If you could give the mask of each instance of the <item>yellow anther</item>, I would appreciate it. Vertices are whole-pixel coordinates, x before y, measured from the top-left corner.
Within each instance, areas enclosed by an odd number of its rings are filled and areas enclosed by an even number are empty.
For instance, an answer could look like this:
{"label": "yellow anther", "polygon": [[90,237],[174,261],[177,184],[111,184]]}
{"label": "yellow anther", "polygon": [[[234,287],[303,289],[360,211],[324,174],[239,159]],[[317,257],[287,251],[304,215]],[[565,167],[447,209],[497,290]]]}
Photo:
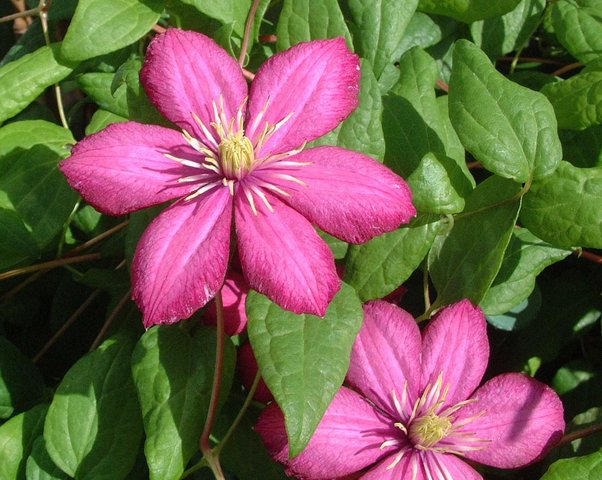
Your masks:
{"label": "yellow anther", "polygon": [[409,430],[409,436],[414,445],[429,448],[435,445],[445,437],[446,437],[452,427],[452,424],[448,417],[440,417],[433,413],[429,413],[414,420],[411,424]]}
{"label": "yellow anther", "polygon": [[237,133],[224,137],[218,147],[219,151],[220,161],[225,175],[229,178],[237,177],[238,178],[249,170],[254,161],[254,151],[253,146],[249,138],[243,135],[241,131]]}

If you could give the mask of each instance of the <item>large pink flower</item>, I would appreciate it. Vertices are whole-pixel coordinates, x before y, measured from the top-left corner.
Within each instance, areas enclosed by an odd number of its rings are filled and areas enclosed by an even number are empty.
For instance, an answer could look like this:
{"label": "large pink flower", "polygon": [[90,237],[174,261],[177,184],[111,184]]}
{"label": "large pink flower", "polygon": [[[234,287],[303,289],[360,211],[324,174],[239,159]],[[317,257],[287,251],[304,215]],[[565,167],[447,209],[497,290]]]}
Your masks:
{"label": "large pink flower", "polygon": [[338,392],[306,449],[294,459],[289,459],[283,415],[276,406],[270,406],[263,412],[256,428],[273,456],[286,465],[288,473],[304,479],[332,479],[363,471],[362,479],[394,480],[469,480],[482,478],[464,459],[501,468],[516,468],[538,460],[556,441],[564,431],[563,409],[560,399],[549,387],[525,375],[513,373],[496,376],[477,389],[488,362],[489,350],[485,320],[481,310],[464,301],[445,308],[426,329],[422,337],[414,319],[399,307],[377,300],[365,306],[365,322],[353,347],[348,380],[355,390],[344,387]]}
{"label": "large pink flower", "polygon": [[133,295],[144,314],[145,325],[173,322],[189,316],[213,297],[222,284],[229,259],[231,234],[235,232],[242,267],[248,283],[284,308],[299,313],[323,314],[340,285],[330,250],[313,229],[312,223],[346,242],[362,242],[407,222],[415,213],[407,183],[379,163],[362,154],[334,147],[303,149],[306,143],[332,130],[357,107],[360,75],[358,58],[348,50],[343,39],[317,41],[301,44],[270,58],[259,70],[249,91],[238,63],[208,37],[194,32],[171,29],[151,41],[140,78],[150,98],[164,116],[183,131],[131,122],[114,124],[78,143],[61,166],[70,183],[84,198],[104,214],[121,215],[156,204],[180,198],[153,221],[140,240],[132,266]]}

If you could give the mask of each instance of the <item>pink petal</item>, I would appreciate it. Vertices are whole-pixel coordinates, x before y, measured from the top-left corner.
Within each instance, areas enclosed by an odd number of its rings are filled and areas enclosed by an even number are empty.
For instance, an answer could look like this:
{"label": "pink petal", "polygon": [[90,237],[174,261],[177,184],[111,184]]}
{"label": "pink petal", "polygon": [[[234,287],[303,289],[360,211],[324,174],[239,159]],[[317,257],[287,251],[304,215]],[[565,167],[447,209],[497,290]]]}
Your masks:
{"label": "pink petal", "polygon": [[271,153],[279,153],[298,148],[305,142],[310,141],[332,130],[350,114],[358,105],[360,74],[359,58],[347,48],[344,38],[315,41],[299,44],[283,52],[273,56],[261,66],[251,86],[249,102],[249,119],[247,123],[247,137],[257,141],[265,126],[265,122],[274,125],[289,115],[294,114],[271,138],[261,151],[260,158]]}
{"label": "pink petal", "polygon": [[[245,307],[247,295],[249,291],[249,287],[242,275],[234,271],[230,271],[225,280],[221,291],[222,295],[224,318],[224,329],[226,334],[230,336],[238,335],[246,329],[247,319]],[[215,303],[213,302],[208,305],[204,315],[206,323],[210,325],[217,325],[217,316]]]}
{"label": "pink petal", "polygon": [[[248,390],[250,390],[258,370],[258,365],[250,343],[245,343],[239,347],[237,355],[237,369],[243,386]],[[274,400],[273,396],[263,379],[260,379],[255,394],[253,398],[258,401],[263,403],[267,403]]]}
{"label": "pink petal", "polygon": [[187,145],[180,132],[162,127],[128,122],[112,124],[100,132],[85,138],[74,147],[71,156],[60,163],[60,167],[71,186],[80,192],[83,198],[104,214],[121,215],[185,195],[196,188],[194,183],[177,183],[178,178],[198,174],[201,170],[185,166],[164,156],[165,153],[189,160],[199,160],[199,154]]}
{"label": "pink petal", "polygon": [[[312,164],[295,168],[290,174],[306,184],[305,186],[290,182],[280,181],[282,189],[291,193],[290,197],[283,198],[287,203],[323,230],[347,242],[356,243],[363,243],[378,235],[395,230],[417,214],[412,202],[412,194],[405,181],[386,167],[366,155],[341,148],[324,146],[306,150],[286,160]],[[270,182],[271,168],[267,167],[257,173]]]}
{"label": "pink petal", "polygon": [[342,387],[333,400],[307,447],[302,453],[293,459],[289,459],[288,445],[282,412],[273,404],[263,411],[255,428],[262,438],[271,456],[276,460],[284,464],[288,475],[293,475],[299,478],[316,480],[337,478],[354,473],[373,464],[400,447],[392,446],[379,449],[383,442],[398,437],[400,432],[392,426],[393,420],[389,419],[372,406],[362,397],[350,389]]}
{"label": "pink petal", "polygon": [[232,211],[232,201],[227,187],[222,187],[200,196],[196,200],[179,202],[162,212],[147,228],[138,244],[132,267],[133,296],[143,313],[146,328],[155,324],[170,323],[189,317],[212,298],[223,283],[229,256],[230,230]]}
{"label": "pink petal", "polygon": [[392,455],[381,462],[381,463],[361,477],[362,480],[428,480],[439,479],[443,480],[447,479],[460,480],[482,480],[482,477],[471,467],[460,459],[452,455],[441,454],[433,452],[421,452],[411,449],[407,449],[400,460],[393,468],[389,468],[396,459],[396,455]]}
{"label": "pink petal", "polygon": [[328,305],[340,287],[340,280],[336,273],[332,252],[306,219],[292,209],[268,194],[266,198],[273,207],[273,213],[255,196],[258,214],[253,213],[245,196],[239,188],[235,203],[236,232],[238,237],[239,254],[244,273],[251,288],[267,296],[283,308],[298,314],[306,313],[324,316]]}
{"label": "pink petal", "polygon": [[565,427],[562,402],[553,390],[540,382],[525,375],[514,372],[494,377],[477,390],[472,397],[478,402],[469,404],[460,411],[461,415],[458,420],[481,414],[483,415],[467,425],[464,430],[474,432],[476,437],[490,441],[486,449],[466,453],[467,457],[477,462],[501,468],[517,468],[537,460],[544,456],[562,436]]}
{"label": "pink petal", "polygon": [[205,136],[193,118],[192,113],[196,114],[208,128],[213,119],[213,101],[219,106],[220,96],[223,100],[225,113],[228,120],[233,117],[247,95],[248,88],[238,63],[211,38],[196,32],[179,30],[174,28],[154,37],[147,50],[144,67],[141,71],[141,80],[150,99],[166,118],[208,144]]}
{"label": "pink petal", "polygon": [[399,419],[393,396],[393,390],[400,404],[407,381],[408,401],[405,405],[408,416],[411,412],[410,403],[417,398],[420,377],[421,337],[417,324],[412,316],[397,306],[381,301],[373,301],[364,305],[365,319],[352,350],[347,380],[379,407]]}
{"label": "pink petal", "polygon": [[426,328],[424,334],[422,364],[422,389],[428,384],[434,384],[441,373],[443,373],[443,384],[450,386],[445,404],[452,405],[464,400],[472,393],[479,384],[487,366],[489,355],[489,344],[487,336],[486,320],[481,310],[473,305],[467,299],[442,309]]}

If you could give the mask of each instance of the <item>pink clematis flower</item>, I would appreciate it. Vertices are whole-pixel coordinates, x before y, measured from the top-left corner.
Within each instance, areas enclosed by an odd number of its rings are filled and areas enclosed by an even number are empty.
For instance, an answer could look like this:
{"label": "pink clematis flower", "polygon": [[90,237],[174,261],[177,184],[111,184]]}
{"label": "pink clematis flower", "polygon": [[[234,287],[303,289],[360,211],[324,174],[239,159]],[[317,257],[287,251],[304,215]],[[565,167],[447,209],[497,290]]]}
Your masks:
{"label": "pink clematis flower", "polygon": [[347,380],[356,390],[344,387],[338,392],[306,449],[294,459],[289,459],[283,415],[276,406],[269,406],[262,414],[256,427],[273,457],[285,464],[288,473],[303,479],[332,479],[362,472],[361,479],[396,480],[474,480],[483,478],[465,460],[502,468],[514,468],[526,465],[542,457],[561,436],[564,428],[562,403],[556,393],[545,385],[525,375],[512,373],[496,376],[477,389],[488,362],[489,348],[483,312],[466,300],[443,309],[427,327],[422,336],[414,319],[406,311],[380,300],[365,305],[365,322],[353,347]]}
{"label": "pink clematis flower", "polygon": [[259,70],[249,90],[238,63],[210,38],[194,32],[171,29],[151,41],[140,78],[151,101],[165,117],[179,127],[181,131],[133,122],[114,124],[78,143],[61,167],[70,184],[93,206],[105,214],[120,215],[179,198],[150,224],[139,242],[132,267],[133,295],[144,314],[144,324],[171,323],[187,317],[210,300],[223,283],[230,253],[231,235],[235,233],[242,269],[250,286],[292,312],[322,315],[340,286],[330,250],[315,232],[312,223],[344,241],[358,243],[397,228],[416,214],[406,182],[368,156],[336,147],[303,148],[306,143],[332,130],[357,107],[360,74],[358,57],[350,52],[341,38],[300,44],[269,59]]}

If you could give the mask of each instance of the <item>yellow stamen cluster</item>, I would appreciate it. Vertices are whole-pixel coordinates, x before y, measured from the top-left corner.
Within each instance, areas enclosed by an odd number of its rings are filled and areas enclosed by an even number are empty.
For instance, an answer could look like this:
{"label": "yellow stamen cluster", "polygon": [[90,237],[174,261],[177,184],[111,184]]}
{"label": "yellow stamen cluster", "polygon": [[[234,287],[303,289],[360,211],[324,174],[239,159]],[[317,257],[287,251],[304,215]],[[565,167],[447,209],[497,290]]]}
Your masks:
{"label": "yellow stamen cluster", "polygon": [[222,139],[218,147],[221,165],[225,175],[230,178],[238,177],[249,170],[254,161],[254,148],[252,143],[248,137],[244,136],[242,130],[236,133],[228,135]]}
{"label": "yellow stamen cluster", "polygon": [[452,424],[448,417],[440,417],[430,411],[428,414],[414,420],[409,427],[409,436],[413,444],[425,448],[430,448],[446,437],[452,428]]}

